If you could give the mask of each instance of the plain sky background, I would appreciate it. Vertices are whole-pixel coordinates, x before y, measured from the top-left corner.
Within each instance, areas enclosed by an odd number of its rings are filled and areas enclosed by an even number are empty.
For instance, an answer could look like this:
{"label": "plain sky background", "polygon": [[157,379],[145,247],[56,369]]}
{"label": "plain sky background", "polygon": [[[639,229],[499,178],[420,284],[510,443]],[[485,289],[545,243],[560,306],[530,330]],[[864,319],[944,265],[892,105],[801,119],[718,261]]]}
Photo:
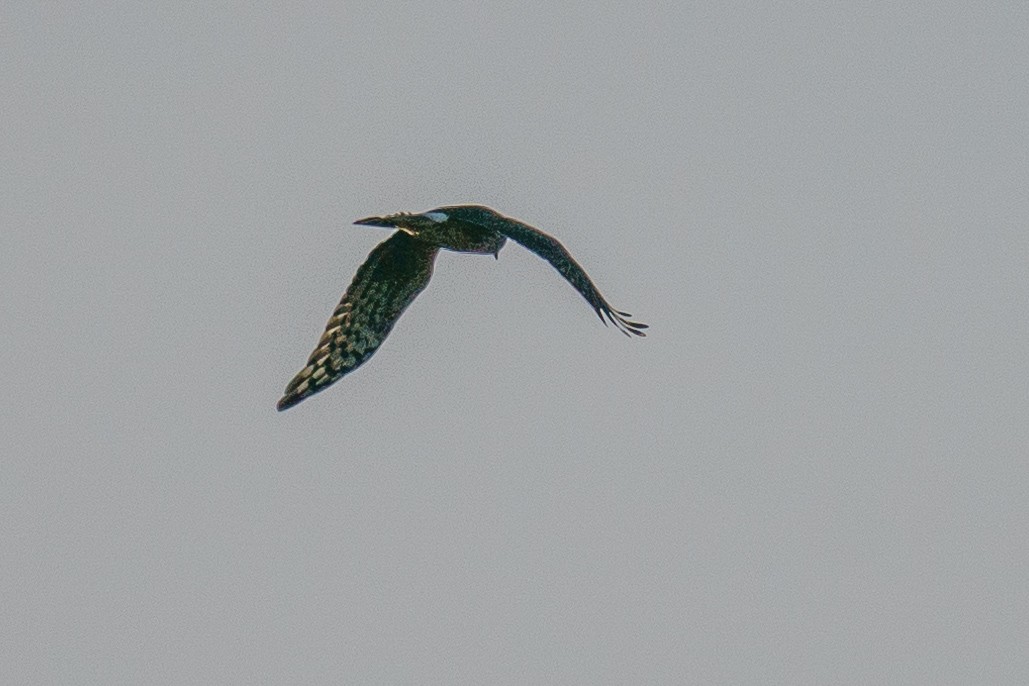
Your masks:
{"label": "plain sky background", "polygon": [[[937,1],[893,3],[648,2],[4,3],[0,9],[0,372],[5,392],[0,420],[0,682],[12,684],[558,683],[839,683],[1026,684],[1029,671],[1029,3]],[[329,390],[280,415],[274,406],[287,381],[300,369],[355,269],[387,232],[349,224],[356,217],[463,202],[485,203],[557,235],[612,302],[652,325],[647,339],[630,340],[602,324],[548,264],[513,243],[493,258],[441,253],[434,278],[372,360]]]}

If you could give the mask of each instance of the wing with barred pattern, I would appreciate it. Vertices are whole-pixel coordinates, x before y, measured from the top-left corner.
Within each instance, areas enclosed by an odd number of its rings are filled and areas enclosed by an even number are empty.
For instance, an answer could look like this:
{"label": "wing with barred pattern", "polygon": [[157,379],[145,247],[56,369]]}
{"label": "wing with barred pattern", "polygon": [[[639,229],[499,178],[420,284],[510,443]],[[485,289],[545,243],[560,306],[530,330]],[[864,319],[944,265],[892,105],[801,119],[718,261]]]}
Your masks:
{"label": "wing with barred pattern", "polygon": [[429,282],[438,248],[420,241],[401,231],[394,234],[375,248],[359,269],[328,322],[325,330],[304,368],[290,381],[277,405],[277,410],[282,411],[323,390],[359,366],[375,353],[402,313]]}

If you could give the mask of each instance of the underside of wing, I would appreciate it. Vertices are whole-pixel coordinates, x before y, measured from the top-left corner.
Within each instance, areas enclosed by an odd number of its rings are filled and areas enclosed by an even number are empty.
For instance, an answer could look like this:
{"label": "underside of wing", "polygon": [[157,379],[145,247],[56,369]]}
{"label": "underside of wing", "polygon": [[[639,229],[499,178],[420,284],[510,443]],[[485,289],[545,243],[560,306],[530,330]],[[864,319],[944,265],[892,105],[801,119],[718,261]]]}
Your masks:
{"label": "underside of wing", "polygon": [[438,248],[418,240],[403,232],[397,232],[376,247],[358,270],[328,322],[326,328],[305,367],[291,380],[277,406],[280,411],[287,409],[331,385],[371,357],[391,330],[401,314],[428,283]]}
{"label": "underside of wing", "polygon": [[559,241],[545,233],[529,225],[514,219],[497,214],[487,208],[482,208],[483,211],[476,211],[473,221],[496,231],[517,242],[546,260],[559,271],[562,275],[592,306],[601,320],[605,325],[609,321],[627,335],[645,336],[644,330],[648,325],[630,320],[631,314],[615,310],[603,297],[584,270]]}

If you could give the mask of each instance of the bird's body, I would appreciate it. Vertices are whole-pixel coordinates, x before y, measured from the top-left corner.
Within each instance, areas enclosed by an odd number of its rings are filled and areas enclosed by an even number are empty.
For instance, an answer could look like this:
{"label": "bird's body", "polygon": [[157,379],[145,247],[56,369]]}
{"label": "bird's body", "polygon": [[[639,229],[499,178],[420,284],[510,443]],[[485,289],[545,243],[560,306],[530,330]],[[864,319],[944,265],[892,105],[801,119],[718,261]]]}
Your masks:
{"label": "bird's body", "polygon": [[588,301],[603,321],[605,316],[626,334],[642,336],[646,325],[628,320],[629,315],[611,308],[582,269],[558,241],[531,226],[504,216],[487,207],[475,205],[446,206],[420,214],[403,213],[357,220],[356,224],[400,229],[370,253],[344,294],[306,366],[291,380],[277,406],[280,412],[324,389],[361,364],[375,352],[404,310],[428,284],[436,255],[440,249],[497,256],[509,237],[550,262]]}
{"label": "bird's body", "polygon": [[355,224],[390,228],[395,227],[424,243],[457,252],[488,254],[496,255],[506,242],[506,237],[495,230],[481,224],[457,219],[454,210],[463,208],[459,206],[454,208],[443,208],[420,214],[401,213],[384,217],[371,217],[356,221]]}

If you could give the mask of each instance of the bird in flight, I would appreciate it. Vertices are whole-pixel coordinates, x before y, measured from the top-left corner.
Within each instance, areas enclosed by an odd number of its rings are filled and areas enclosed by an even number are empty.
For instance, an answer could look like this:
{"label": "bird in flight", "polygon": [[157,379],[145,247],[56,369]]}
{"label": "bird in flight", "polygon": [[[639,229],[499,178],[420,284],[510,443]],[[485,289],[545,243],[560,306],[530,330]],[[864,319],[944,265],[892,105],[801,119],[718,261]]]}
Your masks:
{"label": "bird in flight", "polygon": [[374,249],[357,271],[329,320],[317,345],[304,368],[290,381],[277,405],[277,410],[282,411],[323,390],[359,366],[375,353],[402,313],[428,284],[436,255],[441,248],[458,252],[497,255],[509,237],[549,262],[586,300],[605,324],[609,321],[626,335],[645,336],[647,325],[629,320],[630,314],[616,310],[608,304],[582,268],[556,239],[529,225],[480,205],[457,205],[442,207],[419,214],[404,213],[360,219],[354,224],[399,229]]}

